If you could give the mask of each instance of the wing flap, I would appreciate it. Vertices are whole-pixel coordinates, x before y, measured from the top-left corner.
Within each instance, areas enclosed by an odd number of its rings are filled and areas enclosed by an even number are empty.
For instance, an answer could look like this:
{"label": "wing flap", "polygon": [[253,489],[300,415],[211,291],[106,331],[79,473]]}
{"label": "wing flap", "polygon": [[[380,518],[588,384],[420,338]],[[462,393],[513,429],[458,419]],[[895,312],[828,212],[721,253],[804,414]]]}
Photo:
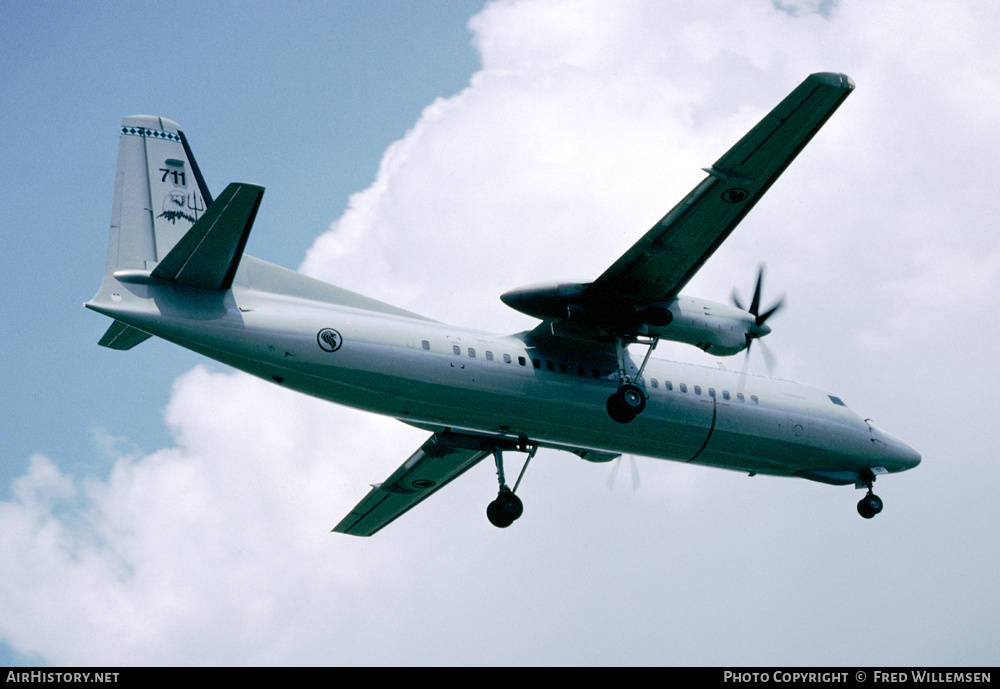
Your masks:
{"label": "wing flap", "polygon": [[151,273],[152,277],[174,281],[189,286],[214,290],[225,290],[231,287],[264,192],[263,187],[239,183],[233,183],[228,186],[170,251]]}
{"label": "wing flap", "polygon": [[667,301],[676,296],[817,132],[855,87],[847,75],[822,73],[809,76],[706,172],[710,174],[642,238],[583,292],[583,297],[600,303],[640,305]]}
{"label": "wing flap", "polygon": [[102,337],[98,344],[102,346],[117,350],[127,350],[143,342],[152,336],[150,334],[117,320],[115,320]]}
{"label": "wing flap", "polygon": [[443,431],[432,436],[387,479],[381,484],[375,485],[365,497],[332,531],[359,536],[371,536],[493,452],[486,438]]}

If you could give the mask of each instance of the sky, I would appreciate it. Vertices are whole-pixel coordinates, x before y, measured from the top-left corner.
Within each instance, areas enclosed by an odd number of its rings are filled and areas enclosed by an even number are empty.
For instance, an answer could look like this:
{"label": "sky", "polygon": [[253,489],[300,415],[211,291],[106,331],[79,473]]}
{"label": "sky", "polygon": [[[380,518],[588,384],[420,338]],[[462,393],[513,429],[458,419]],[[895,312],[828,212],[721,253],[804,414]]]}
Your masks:
{"label": "sky", "polygon": [[[122,3],[5,2],[0,142],[10,205],[0,221],[0,330],[8,404],[0,422],[0,665],[996,665],[998,650],[998,364],[991,347],[1000,330],[1000,262],[993,168],[1000,155],[1000,55],[994,47],[1000,8],[976,0],[928,2],[541,0],[482,2],[152,2],[143,14]],[[854,489],[630,457],[637,473],[541,451],[520,484],[525,516],[505,531],[489,526],[484,510],[496,491],[495,469],[486,461],[372,538],[353,538],[328,531],[426,439],[426,433],[393,421],[291,393],[155,339],[125,353],[96,346],[109,321],[81,306],[99,287],[104,262],[121,117],[154,113],[181,123],[212,191],[238,180],[267,187],[246,252],[442,321],[498,332],[524,331],[536,322],[503,306],[498,295],[526,283],[594,279],[704,177],[702,173],[809,73],[846,72],[858,88],[685,289],[685,294],[726,302],[734,287],[748,298],[759,263],[768,264],[763,301],[787,297],[767,339],[780,377],[822,386],[923,454],[918,469],[877,481],[886,509],[872,521],[858,517]],[[688,346],[663,344],[655,355],[717,367],[720,361]],[[750,356],[750,371],[766,373],[760,357]]]}

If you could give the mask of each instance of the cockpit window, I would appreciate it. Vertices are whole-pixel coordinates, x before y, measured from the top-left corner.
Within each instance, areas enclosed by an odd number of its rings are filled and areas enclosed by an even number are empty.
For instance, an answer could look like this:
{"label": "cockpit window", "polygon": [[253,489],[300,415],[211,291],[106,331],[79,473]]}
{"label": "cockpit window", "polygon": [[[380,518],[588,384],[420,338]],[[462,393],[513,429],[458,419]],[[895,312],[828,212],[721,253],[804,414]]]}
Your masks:
{"label": "cockpit window", "polygon": [[836,405],[841,406],[846,406],[844,402],[839,398],[835,396],[831,395],[828,395],[828,396],[832,402]]}

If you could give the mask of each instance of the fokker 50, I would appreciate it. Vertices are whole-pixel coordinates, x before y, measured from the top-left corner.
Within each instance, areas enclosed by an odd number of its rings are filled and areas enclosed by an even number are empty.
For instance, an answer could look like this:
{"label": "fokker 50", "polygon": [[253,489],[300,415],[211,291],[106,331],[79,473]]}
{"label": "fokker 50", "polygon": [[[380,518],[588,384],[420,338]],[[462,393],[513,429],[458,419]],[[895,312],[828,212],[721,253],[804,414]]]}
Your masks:
{"label": "fokker 50", "polygon": [[[762,310],[760,275],[748,310],[734,297],[734,307],[681,295],[683,288],[851,92],[855,85],[845,74],[812,74],[709,169],[706,178],[594,282],[553,284],[513,290],[501,296],[506,304],[543,321],[533,330],[513,335],[497,335],[443,324],[243,254],[264,190],[258,186],[234,182],[213,200],[182,130],[171,120],[150,116],[126,117],[122,123],[106,270],[99,293],[85,306],[115,319],[99,344],[124,351],[155,335],[276,384],[339,403],[399,419],[433,433],[389,478],[374,487],[333,530],[353,535],[371,535],[488,456],[495,460],[500,492],[486,510],[491,524],[505,528],[522,515],[523,505],[505,479],[503,454],[512,451],[528,453],[525,467],[540,447],[564,450],[592,462],[606,462],[628,453],[769,475],[789,476],[868,489],[856,509],[866,519],[882,511],[883,501],[871,491],[876,476],[910,469],[921,461],[917,452],[853,412],[836,396],[810,386],[721,369],[653,359],[650,354],[661,339],[688,343],[716,356],[734,356],[771,331],[766,322],[778,305]],[[632,359],[630,345],[644,355]]]}

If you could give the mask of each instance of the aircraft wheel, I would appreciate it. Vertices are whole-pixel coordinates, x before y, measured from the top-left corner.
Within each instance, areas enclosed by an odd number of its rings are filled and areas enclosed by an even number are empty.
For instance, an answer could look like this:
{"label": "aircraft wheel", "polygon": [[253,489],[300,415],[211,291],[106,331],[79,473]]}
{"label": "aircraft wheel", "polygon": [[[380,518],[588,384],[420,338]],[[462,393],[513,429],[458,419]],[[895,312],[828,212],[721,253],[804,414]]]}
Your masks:
{"label": "aircraft wheel", "polygon": [[523,504],[519,498],[511,492],[507,491],[503,491],[498,495],[497,499],[490,503],[487,509],[487,515],[490,523],[499,528],[505,528],[509,526],[523,514]]}
{"label": "aircraft wheel", "polygon": [[615,421],[622,424],[630,423],[635,418],[634,414],[624,407],[617,393],[609,395],[606,406],[609,416]]}
{"label": "aircraft wheel", "polygon": [[617,391],[608,398],[607,405],[608,414],[618,423],[627,423],[633,420],[637,415],[643,411],[646,405],[646,396],[640,388],[632,384],[626,384],[619,387]]}
{"label": "aircraft wheel", "polygon": [[633,414],[633,416],[637,415],[643,411],[646,405],[646,396],[640,388],[631,384],[627,384],[620,387],[616,393],[621,401],[623,407]]}
{"label": "aircraft wheel", "polygon": [[857,505],[858,512],[863,518],[870,519],[883,510],[883,501],[876,495],[872,493],[868,493]]}

